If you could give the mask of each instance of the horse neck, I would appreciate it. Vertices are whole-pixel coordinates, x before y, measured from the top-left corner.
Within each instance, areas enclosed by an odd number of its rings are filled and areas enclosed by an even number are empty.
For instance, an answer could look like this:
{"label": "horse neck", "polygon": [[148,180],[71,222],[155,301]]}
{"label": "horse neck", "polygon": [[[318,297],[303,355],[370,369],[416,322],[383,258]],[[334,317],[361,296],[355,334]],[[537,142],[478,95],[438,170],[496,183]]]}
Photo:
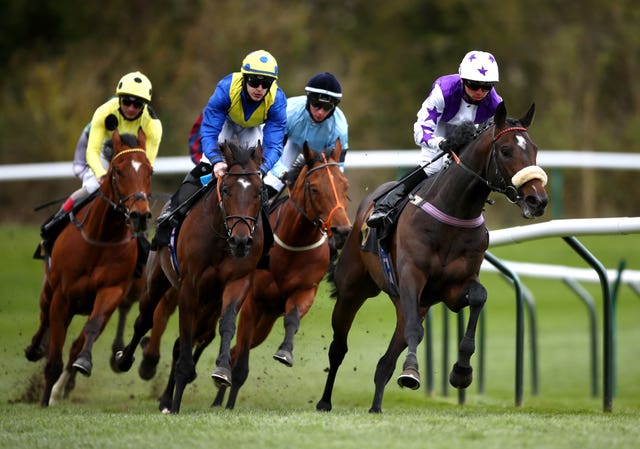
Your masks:
{"label": "horse neck", "polygon": [[[447,214],[460,218],[476,218],[482,213],[487,199],[491,191],[483,181],[452,161],[449,167],[439,175],[430,188],[431,194],[425,198]],[[463,164],[482,178],[486,178],[486,171],[491,153],[492,140],[490,133],[485,133],[471,142],[460,157]]]}
{"label": "horse neck", "polygon": [[276,215],[276,224],[274,231],[282,238],[287,238],[286,242],[292,244],[304,244],[315,241],[322,236],[322,232],[312,220],[315,218],[313,212],[306,210],[308,203],[306,196],[306,179],[307,169],[303,169],[299,174],[293,189],[289,192],[289,198],[274,212]]}
{"label": "horse neck", "polygon": [[87,213],[86,220],[84,225],[85,231],[91,238],[98,239],[106,241],[125,237],[129,230],[123,213],[115,209],[105,198],[117,205],[118,200],[109,181],[110,178],[109,173],[100,189],[102,196],[98,196],[93,200]]}

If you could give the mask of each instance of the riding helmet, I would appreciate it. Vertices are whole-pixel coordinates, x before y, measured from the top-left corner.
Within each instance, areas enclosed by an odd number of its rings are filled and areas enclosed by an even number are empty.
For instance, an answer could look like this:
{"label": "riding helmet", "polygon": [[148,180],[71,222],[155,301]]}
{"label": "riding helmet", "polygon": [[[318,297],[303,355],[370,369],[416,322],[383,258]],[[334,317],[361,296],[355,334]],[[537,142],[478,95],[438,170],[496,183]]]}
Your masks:
{"label": "riding helmet", "polygon": [[491,53],[473,50],[467,53],[462,60],[459,67],[459,74],[462,79],[472,81],[491,83],[497,83],[499,80],[499,74],[497,62],[495,58]]}
{"label": "riding helmet", "polygon": [[116,89],[116,96],[129,95],[141,98],[147,102],[151,102],[152,90],[152,85],[149,79],[145,75],[138,71],[125,74],[118,83]]}
{"label": "riding helmet", "polygon": [[246,56],[242,62],[241,71],[244,75],[259,75],[271,77],[277,79],[278,77],[278,65],[276,59],[268,52],[264,50],[258,50],[250,53]]}

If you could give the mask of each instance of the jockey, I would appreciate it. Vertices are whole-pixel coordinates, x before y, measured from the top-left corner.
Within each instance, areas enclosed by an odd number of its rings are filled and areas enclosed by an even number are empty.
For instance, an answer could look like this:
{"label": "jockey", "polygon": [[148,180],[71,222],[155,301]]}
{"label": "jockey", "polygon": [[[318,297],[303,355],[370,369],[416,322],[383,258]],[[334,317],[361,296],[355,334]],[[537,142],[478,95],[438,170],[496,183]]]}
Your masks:
{"label": "jockey", "polygon": [[435,80],[430,93],[417,113],[417,119],[414,125],[414,139],[416,144],[421,147],[420,165],[399,181],[392,189],[375,199],[375,208],[367,220],[367,225],[371,227],[379,227],[386,223],[393,222],[397,205],[404,197],[426,178],[440,171],[448,162],[448,157],[442,155],[455,148],[449,148],[446,141],[454,127],[468,121],[478,125],[492,118],[502,99],[493,86],[500,81],[497,61],[491,53],[473,50],[467,53],[460,63],[458,73],[443,76]]}
{"label": "jockey", "polygon": [[158,218],[158,225],[152,246],[157,249],[168,244],[171,228],[179,225],[202,186],[201,177],[204,181],[212,174],[216,178],[226,174],[228,167],[219,149],[219,143],[236,139],[241,146],[254,147],[260,140],[263,150],[263,163],[260,168],[264,176],[281,156],[286,125],[286,110],[287,100],[284,91],[277,85],[278,73],[278,65],[276,59],[267,51],[259,50],[250,53],[244,58],[239,72],[230,73],[219,81],[203,112],[200,129],[201,149],[209,163],[202,161],[186,176],[178,190],[174,193],[168,206]]}
{"label": "jockey", "polygon": [[[82,179],[82,187],[71,194],[63,204],[60,210],[42,226],[41,233],[44,240],[52,242],[69,212],[98,189],[107,171],[111,155],[106,142],[110,143],[113,131],[117,129],[120,134],[128,133],[137,136],[140,127],[146,135],[146,153],[152,167],[156,158],[162,135],[162,124],[150,104],[152,96],[152,85],[148,77],[138,71],[125,74],[116,85],[115,96],[96,109],[90,123],[83,131],[77,145],[73,168],[74,174]],[[83,162],[82,151],[86,144],[86,149]]]}
{"label": "jockey", "polygon": [[286,141],[282,155],[265,177],[264,181],[269,191],[269,197],[273,196],[283,188],[282,176],[289,170],[302,150],[305,140],[311,149],[321,151],[327,148],[334,148],[337,138],[341,141],[342,149],[340,167],[344,172],[344,162],[346,153],[348,149],[348,125],[343,111],[337,107],[342,98],[342,88],[335,76],[327,72],[315,74],[307,83],[305,89],[306,95],[289,98],[287,104],[287,118]]}

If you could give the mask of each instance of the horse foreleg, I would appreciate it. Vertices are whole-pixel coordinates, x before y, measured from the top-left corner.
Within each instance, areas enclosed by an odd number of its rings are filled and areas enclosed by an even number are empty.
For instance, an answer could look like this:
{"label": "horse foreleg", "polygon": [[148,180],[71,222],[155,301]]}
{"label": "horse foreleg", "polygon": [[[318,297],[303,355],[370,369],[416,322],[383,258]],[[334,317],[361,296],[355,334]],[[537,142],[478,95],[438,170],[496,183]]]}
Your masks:
{"label": "horse foreleg", "polygon": [[300,320],[300,315],[297,307],[293,307],[284,317],[283,321],[285,333],[284,338],[277,351],[273,356],[274,359],[289,367],[293,367],[293,343],[294,337],[299,328]]}
{"label": "horse foreleg", "polygon": [[25,349],[25,357],[30,361],[37,361],[46,355],[48,348],[50,318],[49,316],[51,292],[45,277],[43,288],[41,292],[39,301],[40,307],[40,324],[36,332],[33,336],[30,344]]}
{"label": "horse foreleg", "polygon": [[53,297],[50,318],[50,338],[48,354],[44,372],[45,382],[44,390],[40,405],[43,407],[49,406],[53,387],[63,371],[63,365],[62,352],[66,337],[68,327],[71,321],[71,317],[66,303],[60,299],[59,293]]}
{"label": "horse foreleg", "polygon": [[52,404],[68,398],[71,392],[75,388],[76,378],[76,371],[71,362],[75,360],[77,356],[84,344],[84,335],[81,333],[74,341],[71,346],[69,353],[69,360],[62,374],[54,385],[52,391],[50,402]]}
{"label": "horse foreleg", "polygon": [[237,310],[235,305],[232,304],[224,310],[220,318],[219,327],[219,331],[221,339],[218,357],[216,359],[216,367],[211,375],[217,386],[232,386],[231,364],[230,347],[232,338],[235,334]]}
{"label": "horse foreleg", "polygon": [[166,329],[169,319],[174,312],[177,306],[177,297],[175,289],[171,288],[165,293],[153,312],[153,323],[150,337],[143,350],[143,359],[138,369],[138,373],[142,379],[148,380],[154,377],[160,357],[160,341]]}
{"label": "horse foreleg", "polygon": [[153,327],[154,315],[154,311],[165,293],[170,287],[168,280],[160,273],[158,277],[148,279],[147,288],[139,303],[139,314],[135,320],[132,338],[122,351],[117,353],[115,358],[115,362],[119,372],[125,372],[129,371],[135,359],[134,355],[138,345],[146,333]]}
{"label": "horse foreleg", "polygon": [[284,325],[285,333],[284,339],[273,358],[290,367],[293,365],[293,357],[294,337],[299,329],[301,319],[305,316],[313,303],[317,289],[316,287],[309,289],[295,292],[287,301],[285,309]]}
{"label": "horse foreleg", "polygon": [[118,363],[117,365],[116,358],[117,354],[124,349],[124,331],[126,323],[126,319],[131,308],[131,304],[120,304],[118,307],[118,322],[114,339],[112,343],[111,352],[110,363],[111,369],[115,372],[119,372]]}
{"label": "horse foreleg", "polygon": [[168,379],[167,384],[163,393],[159,399],[159,409],[163,414],[167,414],[171,413],[171,409],[175,387],[175,369],[177,361],[179,357],[179,339],[176,339],[173,346],[172,355],[172,360],[170,372]]}
{"label": "horse foreleg", "polygon": [[101,290],[97,295],[92,312],[83,329],[84,344],[72,366],[86,376],[90,376],[92,369],[92,349],[93,345],[103,330],[106,324],[118,305],[124,292],[120,286]]}
{"label": "horse foreleg", "polygon": [[347,338],[357,312],[361,307],[366,299],[366,297],[362,296],[346,298],[338,295],[337,300],[332,315],[333,338],[329,348],[329,369],[325,385],[321,399],[316,405],[316,409],[320,411],[331,411],[332,407],[332,394],[338,370],[343,361],[345,356],[348,351]]}
{"label": "horse foreleg", "polygon": [[[374,376],[374,381],[375,389],[372,404],[369,410],[370,413],[382,413],[382,402],[385,388],[392,376],[399,356],[407,346],[403,333],[403,323],[398,321],[390,342],[385,354],[379,359]],[[408,352],[403,369],[403,371],[398,378],[398,385],[414,389],[420,385],[420,378],[418,370],[417,359],[415,353]]]}
{"label": "horse foreleg", "polygon": [[462,293],[459,302],[469,305],[470,311],[469,319],[465,333],[459,346],[458,359],[451,371],[449,377],[450,384],[456,388],[466,388],[472,383],[472,368],[470,363],[470,359],[475,350],[475,335],[478,319],[487,298],[487,294],[486,289],[476,280],[470,282]]}

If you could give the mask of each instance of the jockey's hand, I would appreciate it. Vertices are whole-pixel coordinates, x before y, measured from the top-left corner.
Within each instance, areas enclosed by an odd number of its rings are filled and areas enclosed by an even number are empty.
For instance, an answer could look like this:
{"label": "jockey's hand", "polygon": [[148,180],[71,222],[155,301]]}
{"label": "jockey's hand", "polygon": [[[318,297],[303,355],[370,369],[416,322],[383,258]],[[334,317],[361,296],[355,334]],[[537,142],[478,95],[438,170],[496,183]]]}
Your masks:
{"label": "jockey's hand", "polygon": [[223,176],[227,172],[228,168],[228,165],[224,162],[217,162],[213,167],[213,172],[214,176],[219,177]]}
{"label": "jockey's hand", "polygon": [[452,146],[451,142],[446,139],[443,139],[443,140],[439,142],[438,146],[440,150],[447,152],[451,151],[453,149]]}

